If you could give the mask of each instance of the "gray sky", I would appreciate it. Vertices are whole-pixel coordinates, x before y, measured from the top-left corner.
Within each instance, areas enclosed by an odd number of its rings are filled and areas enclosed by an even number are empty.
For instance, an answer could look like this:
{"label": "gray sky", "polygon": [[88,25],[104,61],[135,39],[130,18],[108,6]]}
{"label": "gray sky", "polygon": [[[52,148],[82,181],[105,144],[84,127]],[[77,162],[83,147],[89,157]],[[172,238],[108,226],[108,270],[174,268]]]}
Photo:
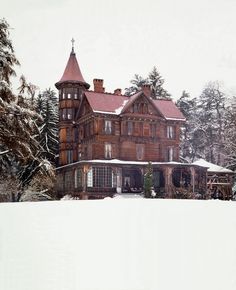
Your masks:
{"label": "gray sky", "polygon": [[229,91],[236,92],[236,0],[148,0],[144,1],[134,0],[121,0],[117,1],[101,0],[97,1],[87,0],[42,0],[38,1],[24,0],[8,0],[1,4],[1,17],[6,18],[12,28],[11,35],[17,56],[21,63],[21,68],[17,70],[19,75],[23,73],[29,81],[39,86],[41,90],[50,87],[54,89],[54,83],[59,80],[64,70],[71,48],[71,37],[75,38],[75,49],[81,70],[86,81],[92,85],[93,78],[104,78],[106,90],[111,91],[119,87],[123,89],[130,85],[129,81],[136,72],[145,77],[155,64],[165,80],[165,88],[176,98],[180,97],[183,90],[188,91],[193,97],[197,96],[208,81],[222,81]]}

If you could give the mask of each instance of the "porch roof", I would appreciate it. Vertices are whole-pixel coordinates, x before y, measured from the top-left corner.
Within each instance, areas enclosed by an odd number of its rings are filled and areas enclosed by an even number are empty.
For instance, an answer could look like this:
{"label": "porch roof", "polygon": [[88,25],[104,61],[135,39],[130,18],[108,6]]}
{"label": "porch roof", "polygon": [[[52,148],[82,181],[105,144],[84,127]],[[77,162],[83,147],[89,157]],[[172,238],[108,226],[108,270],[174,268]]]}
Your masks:
{"label": "porch roof", "polygon": [[[99,164],[116,165],[120,165],[147,166],[149,162],[145,161],[131,161],[115,159],[106,160],[102,159],[94,159],[92,160],[83,160],[72,163],[62,166],[56,168],[56,170],[76,165],[83,164]],[[160,165],[160,166],[164,165],[175,166],[187,166],[204,167],[205,169],[205,166],[201,166],[196,164],[190,163],[183,163],[177,162],[171,161],[173,162],[152,162],[153,167],[154,166],[156,165],[156,166]]]}
{"label": "porch roof", "polygon": [[199,159],[192,163],[195,165],[203,166],[208,168],[207,171],[209,172],[220,173],[224,173],[233,174],[235,173],[231,170],[217,165],[206,161],[207,160],[201,159]]}

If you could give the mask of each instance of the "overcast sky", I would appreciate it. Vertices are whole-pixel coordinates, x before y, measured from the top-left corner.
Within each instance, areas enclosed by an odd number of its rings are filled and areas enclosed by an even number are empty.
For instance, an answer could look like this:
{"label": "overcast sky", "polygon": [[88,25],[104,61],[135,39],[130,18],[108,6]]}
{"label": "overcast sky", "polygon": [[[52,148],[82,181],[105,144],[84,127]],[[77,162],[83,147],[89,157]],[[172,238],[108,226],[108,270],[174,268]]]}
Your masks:
{"label": "overcast sky", "polygon": [[88,83],[92,84],[93,78],[103,78],[106,90],[110,92],[117,88],[126,88],[135,72],[145,77],[155,64],[165,80],[165,87],[175,99],[179,97],[184,89],[194,97],[198,95],[207,82],[217,80],[223,82],[228,91],[236,92],[236,0],[148,0],[144,1],[134,0],[121,0],[117,1],[101,0],[42,0],[38,1],[28,0],[2,0],[0,17],[4,17],[9,23],[11,27],[11,36],[16,54],[22,65],[17,74],[23,73],[29,81],[39,86],[41,90],[50,87],[55,89],[54,85],[60,78],[63,72],[71,50],[71,37],[75,39],[75,50],[83,76]]}

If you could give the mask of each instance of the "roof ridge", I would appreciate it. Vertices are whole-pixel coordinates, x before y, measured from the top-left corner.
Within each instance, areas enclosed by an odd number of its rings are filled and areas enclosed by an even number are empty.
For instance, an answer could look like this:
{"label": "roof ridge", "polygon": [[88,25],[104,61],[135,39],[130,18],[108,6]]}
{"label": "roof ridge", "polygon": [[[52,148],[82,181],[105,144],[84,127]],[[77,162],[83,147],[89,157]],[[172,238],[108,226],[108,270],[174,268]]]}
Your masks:
{"label": "roof ridge", "polygon": [[100,94],[104,94],[118,96],[129,97],[129,96],[121,94],[119,95],[114,93],[108,92],[98,92],[91,90],[87,90],[87,92],[90,92]]}

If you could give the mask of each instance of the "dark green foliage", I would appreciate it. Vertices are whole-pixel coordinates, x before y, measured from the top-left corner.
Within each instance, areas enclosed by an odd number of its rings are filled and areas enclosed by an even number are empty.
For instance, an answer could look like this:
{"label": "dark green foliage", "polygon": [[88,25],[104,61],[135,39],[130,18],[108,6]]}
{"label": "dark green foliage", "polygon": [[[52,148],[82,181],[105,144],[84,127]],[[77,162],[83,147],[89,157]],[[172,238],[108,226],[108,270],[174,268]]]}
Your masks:
{"label": "dark green foliage", "polygon": [[44,158],[55,164],[55,158],[58,153],[58,100],[54,91],[49,88],[44,91],[44,92],[40,94],[36,100],[36,110],[42,117],[42,121],[39,127],[40,132],[39,137],[39,142],[43,150],[41,153]]}
{"label": "dark green foliage", "polygon": [[151,86],[151,97],[154,99],[168,99],[170,98],[170,94],[163,88],[164,80],[161,76],[156,67],[154,66],[152,70],[149,74],[147,78],[143,78],[143,77],[137,74],[134,75],[134,79],[130,81],[132,85],[131,87],[125,89],[125,94],[127,95],[131,95],[141,90],[143,85],[148,84]]}
{"label": "dark green foliage", "polygon": [[152,197],[153,181],[153,171],[152,164],[150,161],[147,166],[145,175],[144,176],[144,194],[146,198],[150,198]]}

